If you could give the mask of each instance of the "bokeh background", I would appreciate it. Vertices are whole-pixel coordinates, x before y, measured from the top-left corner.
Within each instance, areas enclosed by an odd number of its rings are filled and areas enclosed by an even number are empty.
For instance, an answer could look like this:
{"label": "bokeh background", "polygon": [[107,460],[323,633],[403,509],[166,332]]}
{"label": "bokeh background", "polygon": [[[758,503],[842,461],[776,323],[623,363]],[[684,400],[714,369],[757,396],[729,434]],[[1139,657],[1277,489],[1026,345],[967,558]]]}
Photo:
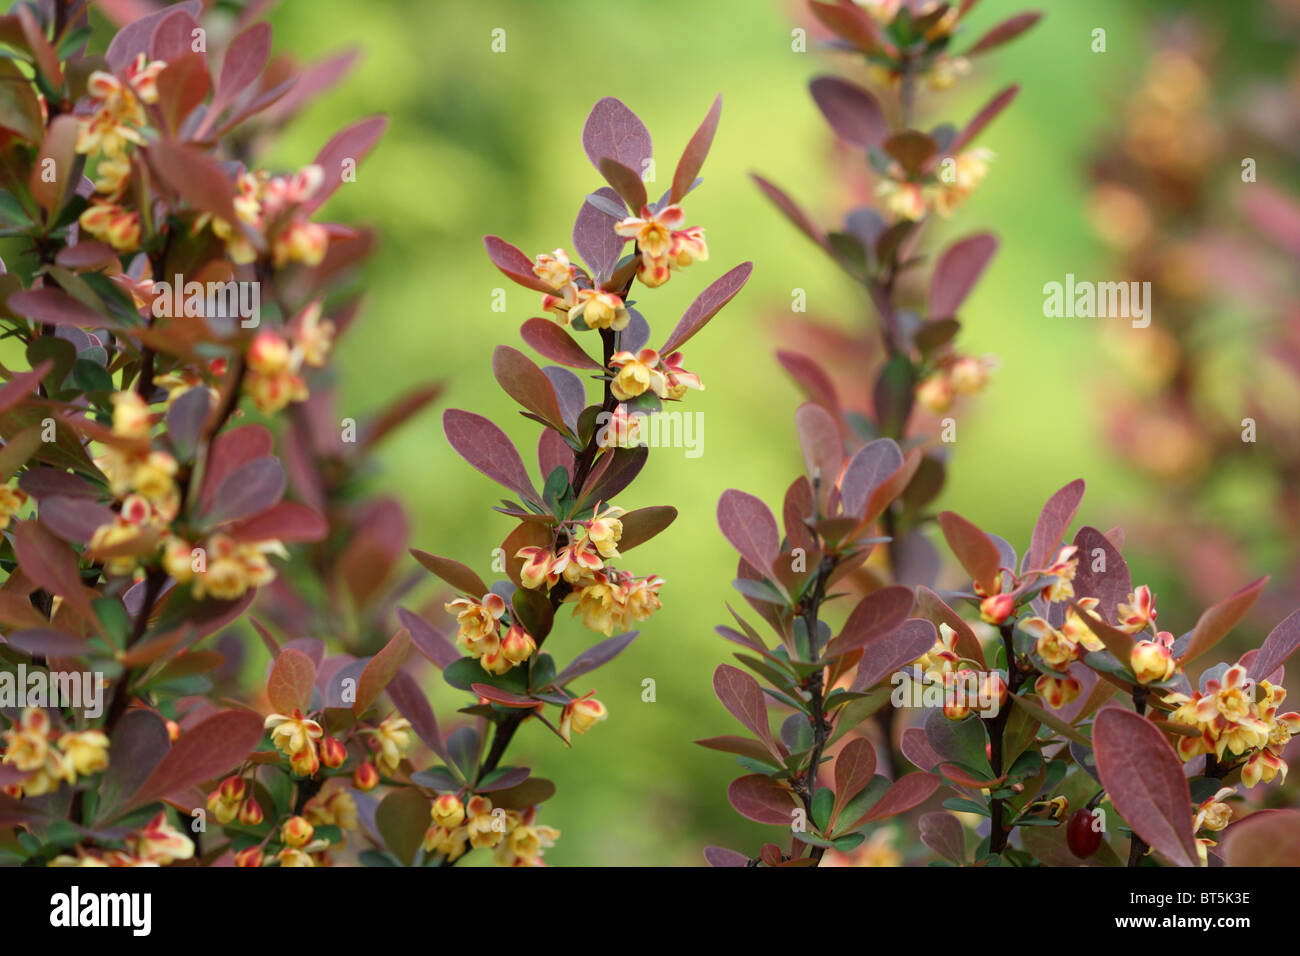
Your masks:
{"label": "bokeh background", "polygon": [[[377,225],[383,246],[364,272],[365,313],[343,345],[340,414],[359,417],[417,382],[445,379],[445,397],[383,447],[373,487],[399,495],[413,515],[415,546],[462,560],[485,574],[510,521],[490,511],[499,489],[459,460],[443,439],[438,415],[446,406],[471,409],[504,423],[521,448],[532,449],[537,433],[491,379],[490,355],[496,343],[518,344],[517,326],[538,312],[535,296],[504,281],[485,256],[480,237],[498,233],[532,255],[566,245],[581,198],[602,183],[579,147],[583,119],[598,97],[616,95],[638,112],[653,133],[665,185],[677,155],[717,92],[723,95],[722,123],[699,190],[687,201],[688,220],[706,227],[712,259],[641,298],[643,312],[662,337],[705,284],[742,259],[756,263],[749,287],[687,350],[708,388],[689,404],[704,413],[704,456],[692,460],[673,448],[657,451],[622,506],[673,503],[681,514],[671,531],[633,553],[628,567],[665,576],[664,607],[624,655],[593,680],[612,717],[565,751],[544,728],[528,726],[515,746],[561,788],[542,816],[564,834],[547,858],[552,864],[699,864],[706,843],[754,847],[768,837],[729,809],[724,790],[737,771],[731,757],[693,746],[694,738],[732,732],[731,720],[711,694],[711,673],[731,652],[712,627],[724,621],[736,562],[712,517],[721,491],[736,486],[776,503],[801,466],[792,420],[800,398],[773,358],[775,326],[797,288],[805,289],[810,312],[859,327],[871,315],[865,297],[769,206],[748,177],[753,170],[780,184],[825,223],[839,218],[847,204],[832,172],[832,138],[806,89],[811,77],[849,65],[825,51],[792,52],[791,29],[811,24],[801,4],[778,1],[426,0],[287,0],[271,12],[276,48],[309,59],[356,44],[364,54],[354,73],[301,117],[270,158],[287,167],[307,161],[340,124],[383,111],[393,119],[381,146],[327,208],[331,218]],[[942,508],[954,509],[1023,549],[1042,500],[1075,476],[1089,481],[1081,519],[1105,529],[1161,497],[1160,487],[1135,475],[1106,445],[1097,409],[1105,362],[1097,324],[1124,320],[1043,318],[1042,285],[1065,276],[1108,279],[1112,253],[1096,239],[1088,217],[1088,156],[1113,132],[1120,103],[1142,70],[1152,25],[1171,7],[1129,0],[1045,4],[1046,18],[1026,37],[986,58],[957,89],[928,98],[926,118],[965,121],[997,88],[1019,81],[1022,95],[980,139],[998,155],[988,179],[943,234],[993,229],[1002,250],[964,310],[963,350],[998,355],[1001,367],[987,393],[962,410]],[[1255,25],[1224,29],[1234,52],[1220,68],[1284,62],[1285,42]],[[1161,624],[1181,633],[1203,607],[1232,589],[1161,604]],[[984,0],[969,17],[969,39],[1027,5],[1017,0]],[[578,627],[560,627],[547,646],[562,661],[590,638]],[[1175,588],[1161,560],[1134,557],[1134,580]],[[461,695],[429,682],[439,714],[449,714]],[[1091,52],[1092,30],[1106,29],[1107,52]],[[507,310],[492,311],[493,290],[507,286]],[[657,683],[655,703],[640,699],[647,676]],[[496,29],[505,30],[505,53],[491,51]],[[1251,508],[1249,486],[1232,506]]]}

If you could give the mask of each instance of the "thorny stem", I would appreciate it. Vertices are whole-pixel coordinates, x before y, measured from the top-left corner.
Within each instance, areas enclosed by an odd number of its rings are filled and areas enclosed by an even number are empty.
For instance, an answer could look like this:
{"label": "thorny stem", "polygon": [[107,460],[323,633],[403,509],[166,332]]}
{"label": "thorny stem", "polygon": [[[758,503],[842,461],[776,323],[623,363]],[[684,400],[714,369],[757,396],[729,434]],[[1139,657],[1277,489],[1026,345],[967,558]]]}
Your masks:
{"label": "thorny stem", "polygon": [[[476,781],[496,769],[520,726],[529,714],[527,710],[519,710],[507,717],[496,726],[488,753],[476,776]],[[575,460],[571,486],[580,493],[590,474],[600,450],[598,439],[601,429],[597,426],[584,448]],[[619,333],[603,328],[600,332],[603,358],[602,367],[607,370],[618,346]],[[568,582],[560,581],[548,594],[553,614],[557,612],[572,589]],[[612,381],[606,380],[601,412],[610,414],[619,404],[612,391]],[[543,634],[536,637],[536,651],[528,664],[531,684],[531,671],[547,635]],[[620,297],[626,301],[633,282],[630,278],[621,290]]]}
{"label": "thorny stem", "polygon": [[[816,794],[818,772],[824,750],[832,729],[830,722],[826,720],[824,709],[824,667],[808,677],[801,686],[810,698],[811,719],[814,741],[802,779],[796,785],[796,791],[802,800],[807,818],[812,819],[814,798]],[[824,599],[827,582],[838,562],[832,555],[826,555],[821,560],[811,595],[803,604],[801,614],[808,637],[810,660],[817,660],[821,650],[817,645],[817,637],[820,607]],[[825,847],[813,846],[810,855],[815,862],[819,862],[824,854]]]}
{"label": "thorny stem", "polygon": [[[1010,707],[1002,707],[994,717],[984,719],[990,742],[990,762],[994,776],[1001,776],[1003,772],[1005,727],[1009,718]],[[1005,803],[1003,799],[990,796],[990,814],[991,822],[989,850],[991,854],[1001,854],[1006,848],[1009,838],[1009,828],[1004,825]],[[1024,674],[1017,667],[1012,633],[1013,625],[1005,622],[999,629],[1007,661],[1008,681],[1008,699],[1015,695]]]}

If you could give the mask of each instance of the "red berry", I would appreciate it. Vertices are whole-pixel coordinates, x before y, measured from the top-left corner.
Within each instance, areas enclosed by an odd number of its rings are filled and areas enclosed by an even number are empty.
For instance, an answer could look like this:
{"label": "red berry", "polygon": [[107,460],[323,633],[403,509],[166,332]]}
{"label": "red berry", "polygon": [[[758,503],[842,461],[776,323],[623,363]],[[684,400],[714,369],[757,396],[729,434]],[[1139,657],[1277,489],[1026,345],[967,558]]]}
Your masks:
{"label": "red berry", "polygon": [[1072,813],[1067,826],[1067,842],[1072,853],[1078,858],[1087,858],[1096,852],[1102,841],[1103,835],[1100,829],[1094,826],[1093,812],[1085,807]]}

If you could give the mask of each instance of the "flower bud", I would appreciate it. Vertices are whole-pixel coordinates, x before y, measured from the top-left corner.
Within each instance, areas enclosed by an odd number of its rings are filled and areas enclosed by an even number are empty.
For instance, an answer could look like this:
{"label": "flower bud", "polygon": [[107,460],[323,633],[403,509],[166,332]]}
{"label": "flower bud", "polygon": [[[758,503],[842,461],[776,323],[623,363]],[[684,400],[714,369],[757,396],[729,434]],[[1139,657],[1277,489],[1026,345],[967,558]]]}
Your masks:
{"label": "flower bud", "polygon": [[982,620],[993,625],[1000,625],[1006,621],[1015,610],[1015,596],[1009,593],[991,595],[982,601],[980,607],[980,615]]}
{"label": "flower bud", "polygon": [[511,626],[502,642],[501,651],[506,660],[514,664],[519,664],[528,659],[536,650],[536,644],[531,635],[520,624],[516,623]]}
{"label": "flower bud", "polygon": [[238,817],[240,824],[250,827],[260,826],[264,819],[264,814],[259,802],[250,798],[242,803],[239,809]]}
{"label": "flower bud", "polygon": [[367,760],[362,762],[353,773],[353,786],[357,789],[363,791],[369,791],[375,788],[379,783],[379,775],[373,763]]}
{"label": "flower bud", "polygon": [[1140,684],[1158,683],[1169,679],[1174,673],[1177,666],[1169,648],[1160,643],[1143,640],[1135,643],[1131,652],[1130,662],[1135,675]]}
{"label": "flower bud", "polygon": [[321,741],[320,748],[320,760],[327,768],[336,769],[342,766],[347,761],[347,754],[346,747],[336,737],[328,736]]}
{"label": "flower bud", "polygon": [[458,827],[465,820],[465,809],[460,799],[454,794],[445,794],[438,797],[433,803],[431,811],[431,816],[434,822],[440,827],[450,831]]}
{"label": "flower bud", "polygon": [[238,852],[234,855],[234,862],[237,867],[260,867],[263,865],[264,855],[260,847],[254,846]]}
{"label": "flower bud", "polygon": [[310,842],[314,832],[314,827],[303,816],[291,816],[281,827],[281,839],[286,845],[294,847],[301,847]]}

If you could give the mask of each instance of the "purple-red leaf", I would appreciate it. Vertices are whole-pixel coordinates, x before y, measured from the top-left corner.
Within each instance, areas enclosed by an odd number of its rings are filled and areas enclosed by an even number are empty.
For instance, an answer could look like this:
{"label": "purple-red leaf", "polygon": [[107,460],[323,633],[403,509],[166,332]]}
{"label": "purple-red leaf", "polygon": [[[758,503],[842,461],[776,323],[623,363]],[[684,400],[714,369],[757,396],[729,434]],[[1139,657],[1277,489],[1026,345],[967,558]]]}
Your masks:
{"label": "purple-red leaf", "polygon": [[521,250],[497,236],[489,235],[484,237],[484,245],[492,261],[501,272],[513,281],[527,288],[550,295],[555,291],[533,272],[533,262]]}
{"label": "purple-red leaf", "polygon": [[1081,479],[1076,479],[1055,492],[1044,505],[1032,532],[1030,546],[1026,552],[1022,567],[1026,570],[1044,568],[1054,556],[1070,524],[1074,518],[1085,491],[1085,482]]}
{"label": "purple-red leaf", "polygon": [[1192,827],[1193,815],[1188,784],[1181,761],[1160,730],[1143,716],[1117,706],[1107,706],[1098,713],[1093,724],[1093,743],[1098,773],[1114,808],[1148,845],[1179,866],[1197,866],[1199,861],[1195,834]]}
{"label": "purple-red leaf", "polygon": [[1267,637],[1249,667],[1249,673],[1258,680],[1266,678],[1285,662],[1300,644],[1300,609],[1291,614],[1274,628]]}
{"label": "purple-red leaf", "polygon": [[1014,85],[999,92],[971,121],[953,140],[946,151],[948,155],[954,155],[977,136],[989,123],[1009,105],[1019,92],[1019,85]]}
{"label": "purple-red leaf", "polygon": [[239,765],[253,750],[263,738],[263,719],[252,711],[228,710],[214,714],[183,733],[124,807],[123,812],[140,807],[228,772]]}
{"label": "purple-red leaf", "polygon": [[572,368],[601,370],[600,364],[589,356],[567,331],[551,320],[544,318],[533,318],[526,321],[521,328],[521,337],[539,353],[551,360]]}
{"label": "purple-red leaf", "polygon": [[677,350],[702,329],[744,286],[752,271],[752,263],[746,262],[737,266],[716,280],[698,296],[685,313],[663,346],[659,350],[661,354],[668,355]]}
{"label": "purple-red leaf", "polygon": [[792,812],[795,808],[795,800],[791,792],[769,777],[757,773],[737,778],[728,788],[728,799],[735,810],[743,816],[759,823],[788,826],[793,820]]}
{"label": "purple-red leaf", "polygon": [[834,76],[823,76],[813,80],[810,86],[813,98],[836,134],[852,144],[866,148],[877,146],[884,140],[889,128],[884,113],[875,97],[866,90],[853,82]]}
{"label": "purple-red leaf", "polygon": [[772,563],[779,553],[780,533],[775,517],[762,500],[750,494],[733,489],[723,492],[717,507],[717,520],[722,533],[747,562],[766,576],[773,576]]}
{"label": "purple-red leaf", "polygon": [[1037,11],[1028,11],[1012,17],[998,24],[982,35],[966,53],[967,57],[978,55],[1002,45],[1014,39],[1035,25],[1043,14]]}
{"label": "purple-red leaf", "polygon": [[[575,249],[590,269],[598,285],[605,283],[613,273],[628,239],[615,232],[616,220],[590,201],[584,201],[575,221],[572,236]],[[594,194],[617,203],[621,202],[619,194],[609,187],[602,187]]]}
{"label": "purple-red leaf", "polygon": [[718,94],[701,124],[693,135],[683,152],[676,167],[669,196],[669,203],[677,203],[690,191],[707,156],[718,127],[722,96]]}
{"label": "purple-red leaf", "polygon": [[422,566],[460,591],[475,598],[482,598],[488,591],[487,586],[475,572],[463,564],[452,559],[438,556],[416,549],[411,549],[411,553]]}
{"label": "purple-red leaf", "polygon": [[454,449],[479,472],[537,504],[541,502],[529,479],[523,462],[516,448],[501,429],[485,417],[459,409],[449,409],[443,415],[444,433]]}
{"label": "purple-red leaf", "polygon": [[595,104],[586,120],[582,134],[583,148],[593,165],[599,169],[600,160],[607,157],[636,172],[642,171],[653,154],[650,134],[639,118],[616,97],[604,97]]}
{"label": "purple-red leaf", "polygon": [[1266,575],[1213,605],[1202,613],[1191,633],[1187,645],[1180,656],[1181,662],[1185,664],[1206,652],[1225,636],[1246,614],[1258,598],[1268,580]]}
{"label": "purple-red leaf", "polygon": [[855,692],[868,690],[905,665],[918,658],[934,645],[937,638],[937,630],[931,622],[919,619],[909,619],[896,629],[874,639],[864,647],[862,656],[852,688]]}
{"label": "purple-red leaf", "polygon": [[888,789],[884,795],[855,825],[882,819],[906,812],[921,804],[931,796],[943,781],[940,777],[929,772],[917,771],[901,777]]}
{"label": "purple-red leaf", "polygon": [[870,782],[875,773],[877,762],[875,750],[868,739],[859,737],[851,740],[839,751],[834,762],[834,784],[835,798],[831,816],[832,824],[845,804],[863,790]]}
{"label": "purple-red leaf", "polygon": [[524,353],[505,345],[498,345],[494,351],[492,366],[494,375],[499,385],[508,395],[525,408],[539,416],[556,429],[567,429],[555,391],[549,378]]}
{"label": "purple-red leaf", "polygon": [[861,447],[849,461],[840,482],[840,498],[843,513],[847,516],[863,518],[872,493],[903,465],[904,457],[896,443],[890,439],[877,439]]}
{"label": "purple-red leaf", "polygon": [[867,595],[854,607],[839,635],[826,648],[827,655],[838,655],[860,648],[895,631],[906,621],[914,604],[914,596],[910,588],[898,586],[882,588]]}
{"label": "purple-red leaf", "polygon": [[998,242],[992,234],[982,233],[955,242],[942,253],[932,274],[928,304],[928,312],[931,319],[951,318],[955,314],[986,268],[997,250]]}
{"label": "purple-red leaf", "polygon": [[323,170],[324,178],[320,189],[300,207],[304,215],[310,215],[330,198],[345,181],[350,181],[355,168],[374,147],[387,128],[388,120],[387,116],[374,116],[359,121],[339,132],[321,150],[313,161]]}

